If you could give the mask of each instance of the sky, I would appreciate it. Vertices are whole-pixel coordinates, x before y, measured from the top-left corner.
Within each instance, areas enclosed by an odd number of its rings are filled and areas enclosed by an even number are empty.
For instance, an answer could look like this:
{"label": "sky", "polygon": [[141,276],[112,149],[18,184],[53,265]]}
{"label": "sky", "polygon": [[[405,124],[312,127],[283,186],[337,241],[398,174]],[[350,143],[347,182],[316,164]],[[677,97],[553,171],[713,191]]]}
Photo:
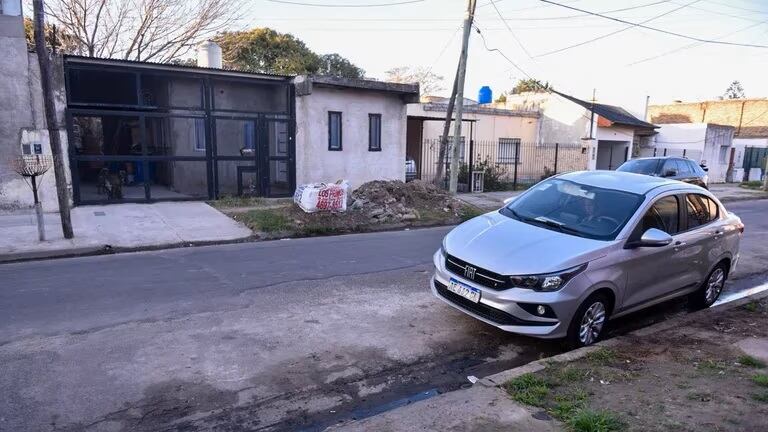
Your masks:
{"label": "sky", "polygon": [[[743,44],[761,45],[765,48],[702,43],[622,23],[534,0],[478,0],[476,28],[470,39],[465,96],[475,99],[481,86],[490,86],[496,96],[527,76],[550,82],[556,89],[583,99],[590,99],[594,89],[598,102],[619,105],[641,115],[648,95],[652,104],[677,100],[690,101],[717,98],[734,79],[741,82],[748,97],[768,97],[768,0],[554,0],[561,4],[696,38]],[[247,7],[237,25],[242,28],[268,27],[295,35],[317,53],[339,53],[364,69],[368,77],[384,79],[386,70],[400,66],[423,66],[445,77],[443,95],[449,94],[461,47],[461,27],[467,0],[414,0],[410,3],[377,7],[359,7],[365,5],[402,2],[406,0],[284,0],[325,6],[296,5],[267,0],[247,0]],[[606,37],[572,48],[567,47],[602,36]],[[499,49],[509,60],[485,47]]]}

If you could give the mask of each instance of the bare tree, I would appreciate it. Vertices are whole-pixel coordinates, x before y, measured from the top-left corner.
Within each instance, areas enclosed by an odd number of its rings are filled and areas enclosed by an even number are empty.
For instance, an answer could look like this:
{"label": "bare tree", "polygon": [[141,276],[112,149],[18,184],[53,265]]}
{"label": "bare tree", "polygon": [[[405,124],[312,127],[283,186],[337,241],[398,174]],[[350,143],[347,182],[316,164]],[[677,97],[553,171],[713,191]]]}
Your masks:
{"label": "bare tree", "polygon": [[186,55],[200,42],[212,37],[232,24],[240,11],[241,0],[49,0],[46,4],[46,12],[54,24],[58,25],[63,31],[74,36],[79,43],[81,54],[93,57],[102,57],[161,62],[168,62],[179,59]]}
{"label": "bare tree", "polygon": [[444,77],[434,73],[429,69],[421,67],[413,67],[404,66],[391,69],[385,72],[387,81],[402,83],[419,83],[422,96],[431,95],[444,89],[443,85]]}

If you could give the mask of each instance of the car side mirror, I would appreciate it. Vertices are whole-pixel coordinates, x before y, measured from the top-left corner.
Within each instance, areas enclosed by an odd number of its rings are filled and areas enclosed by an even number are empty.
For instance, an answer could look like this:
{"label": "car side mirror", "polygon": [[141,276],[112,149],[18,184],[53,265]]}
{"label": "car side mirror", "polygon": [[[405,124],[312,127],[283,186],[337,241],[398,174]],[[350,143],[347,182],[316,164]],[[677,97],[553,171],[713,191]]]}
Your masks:
{"label": "car side mirror", "polygon": [[663,176],[666,177],[672,177],[677,176],[677,170],[673,169],[670,169],[665,171]]}
{"label": "car side mirror", "polygon": [[703,165],[701,166],[699,167],[701,167],[703,171],[708,172],[709,170],[709,168],[707,166]]}
{"label": "car side mirror", "polygon": [[654,228],[650,228],[643,233],[639,240],[630,243],[628,246],[635,247],[661,247],[666,246],[672,243],[673,239],[671,235],[661,230]]}

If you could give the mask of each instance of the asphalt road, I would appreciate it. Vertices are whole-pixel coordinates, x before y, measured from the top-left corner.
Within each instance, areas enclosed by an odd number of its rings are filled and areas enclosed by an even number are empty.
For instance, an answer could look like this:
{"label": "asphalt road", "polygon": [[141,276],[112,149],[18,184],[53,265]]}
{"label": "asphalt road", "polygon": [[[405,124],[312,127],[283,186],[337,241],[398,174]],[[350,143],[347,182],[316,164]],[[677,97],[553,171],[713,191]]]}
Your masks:
{"label": "asphalt road", "polygon": [[[0,265],[0,431],[227,430],[317,430],[336,422],[367,415],[467,384],[467,375],[481,376],[559,351],[559,344],[507,334],[467,317],[431,297],[427,287],[431,257],[448,228],[420,230],[206,247]],[[742,261],[730,291],[753,286],[768,266],[768,201],[748,201],[727,206],[746,221]],[[643,324],[681,311],[672,304],[643,317]]]}

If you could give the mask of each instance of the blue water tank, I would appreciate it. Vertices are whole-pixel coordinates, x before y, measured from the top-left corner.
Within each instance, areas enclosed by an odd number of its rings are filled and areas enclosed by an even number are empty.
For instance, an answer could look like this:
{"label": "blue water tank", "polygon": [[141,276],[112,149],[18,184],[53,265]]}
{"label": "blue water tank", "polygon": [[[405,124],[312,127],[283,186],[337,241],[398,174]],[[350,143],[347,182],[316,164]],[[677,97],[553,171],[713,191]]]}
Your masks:
{"label": "blue water tank", "polygon": [[478,95],[478,103],[480,104],[484,104],[491,103],[493,99],[492,98],[492,91],[490,87],[488,86],[484,86],[480,88]]}

